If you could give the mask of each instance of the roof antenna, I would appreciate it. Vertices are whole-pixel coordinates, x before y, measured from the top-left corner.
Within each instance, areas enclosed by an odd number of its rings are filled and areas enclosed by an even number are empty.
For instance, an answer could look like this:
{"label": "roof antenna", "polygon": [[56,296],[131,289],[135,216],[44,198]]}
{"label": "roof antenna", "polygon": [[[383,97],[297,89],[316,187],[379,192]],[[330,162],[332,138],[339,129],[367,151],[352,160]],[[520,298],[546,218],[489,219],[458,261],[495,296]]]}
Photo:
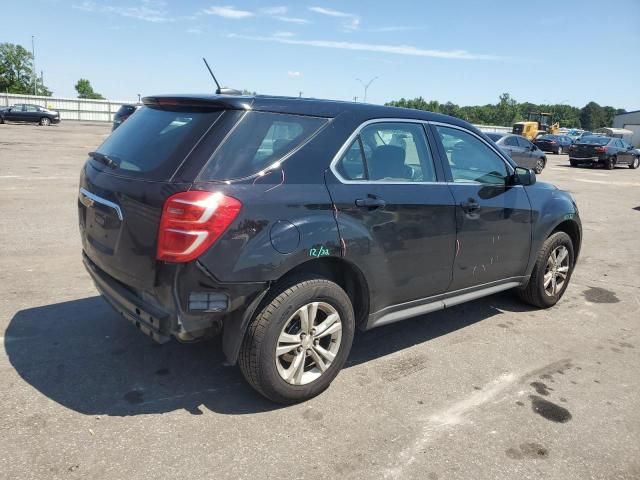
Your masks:
{"label": "roof antenna", "polygon": [[227,88],[222,88],[216,78],[206,59],[203,56],[203,60],[217,87],[215,93],[218,95],[224,94],[229,95],[240,95],[243,93],[235,89]]}

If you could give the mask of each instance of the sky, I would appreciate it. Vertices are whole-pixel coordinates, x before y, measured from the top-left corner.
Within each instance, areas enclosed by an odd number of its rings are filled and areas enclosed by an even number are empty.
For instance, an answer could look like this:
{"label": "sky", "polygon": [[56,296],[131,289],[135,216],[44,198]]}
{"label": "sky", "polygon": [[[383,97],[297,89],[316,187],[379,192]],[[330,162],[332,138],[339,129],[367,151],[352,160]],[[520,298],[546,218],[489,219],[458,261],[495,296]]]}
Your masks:
{"label": "sky", "polygon": [[420,1],[328,0],[309,1],[201,0],[2,0],[0,41],[31,47],[31,35],[35,35],[36,70],[44,72],[45,83],[57,96],[75,97],[74,84],[80,78],[88,78],[96,91],[113,100],[136,100],[138,95],[212,92],[214,85],[200,58],[206,57],[223,86],[269,94],[352,100],[363,101],[364,84],[375,78],[368,88],[367,101],[380,104],[394,99],[418,97],[466,105],[496,103],[500,94],[507,91],[518,101],[568,104],[580,107],[591,101],[629,110],[640,110],[640,0],[558,0],[554,2],[499,0],[424,0]]}

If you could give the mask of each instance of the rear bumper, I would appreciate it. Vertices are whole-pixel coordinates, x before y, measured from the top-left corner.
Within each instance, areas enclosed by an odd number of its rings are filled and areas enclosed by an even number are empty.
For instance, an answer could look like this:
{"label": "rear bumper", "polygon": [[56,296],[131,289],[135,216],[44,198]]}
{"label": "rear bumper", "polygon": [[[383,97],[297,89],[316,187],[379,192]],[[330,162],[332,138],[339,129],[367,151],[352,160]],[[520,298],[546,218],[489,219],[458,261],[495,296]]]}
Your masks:
{"label": "rear bumper", "polygon": [[570,156],[570,160],[579,163],[596,163],[605,160],[598,157],[597,156],[591,157],[576,157]]}
{"label": "rear bumper", "polygon": [[[83,262],[97,289],[109,304],[127,320],[133,324],[141,331],[161,344],[170,340],[172,336],[181,341],[192,341],[220,333],[227,321],[233,322],[242,317],[250,304],[270,287],[266,282],[229,284],[219,282],[195,263],[180,265],[169,265],[158,277],[158,284],[153,295],[148,293],[140,293],[115,279],[101,269],[83,251]],[[189,301],[190,293],[220,293],[227,298],[226,307],[215,310],[190,310],[197,303]]]}
{"label": "rear bumper", "polygon": [[157,305],[144,301],[128,289],[99,269],[87,256],[83,254],[83,262],[97,289],[109,304],[128,321],[132,323],[144,333],[159,343],[164,343],[170,340],[172,332],[172,321],[170,312]]}

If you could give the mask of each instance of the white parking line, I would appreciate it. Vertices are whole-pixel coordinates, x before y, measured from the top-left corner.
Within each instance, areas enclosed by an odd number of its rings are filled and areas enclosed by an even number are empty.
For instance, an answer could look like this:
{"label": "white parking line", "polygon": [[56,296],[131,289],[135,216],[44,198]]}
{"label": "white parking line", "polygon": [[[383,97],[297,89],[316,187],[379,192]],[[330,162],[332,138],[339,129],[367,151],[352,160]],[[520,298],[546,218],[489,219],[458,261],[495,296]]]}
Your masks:
{"label": "white parking line", "polygon": [[636,182],[603,181],[599,180],[595,180],[575,178],[574,180],[579,182],[599,184],[605,184],[615,186],[629,186],[640,187],[640,183]]}
{"label": "white parking line", "polygon": [[79,177],[73,176],[26,176],[8,175],[0,176],[0,180],[4,179],[9,180],[9,179],[14,180],[59,180],[76,179]]}

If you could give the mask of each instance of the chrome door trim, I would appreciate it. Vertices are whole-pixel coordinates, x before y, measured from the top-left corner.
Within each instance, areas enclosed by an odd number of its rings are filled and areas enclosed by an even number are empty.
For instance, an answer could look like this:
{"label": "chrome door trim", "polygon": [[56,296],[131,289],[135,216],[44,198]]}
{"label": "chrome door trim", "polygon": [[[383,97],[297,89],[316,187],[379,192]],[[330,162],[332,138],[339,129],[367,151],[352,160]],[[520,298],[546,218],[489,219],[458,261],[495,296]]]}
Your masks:
{"label": "chrome door trim", "polygon": [[[359,125],[352,133],[334,156],[329,167],[331,171],[341,184],[374,184],[397,185],[441,185],[451,183],[459,186],[462,182],[421,182],[399,181],[359,180],[348,180],[343,178],[336,169],[336,165],[342,158],[362,129],[372,124],[381,123],[410,123],[426,125],[439,125],[445,127],[457,129],[469,134],[475,137],[482,142],[498,155],[506,165],[509,173],[514,175],[515,169],[506,158],[504,153],[490,144],[483,138],[467,128],[452,124],[443,122],[404,118],[379,118],[367,120]],[[427,139],[427,145],[430,150],[432,160],[435,161],[434,152],[432,151]],[[478,182],[468,182],[472,184],[482,184]]]}
{"label": "chrome door trim", "polygon": [[79,201],[84,205],[88,207],[93,206],[93,203],[98,203],[113,209],[116,213],[120,221],[124,220],[123,219],[123,215],[120,206],[115,203],[105,199],[95,194],[94,194],[83,188],[79,188]]}

